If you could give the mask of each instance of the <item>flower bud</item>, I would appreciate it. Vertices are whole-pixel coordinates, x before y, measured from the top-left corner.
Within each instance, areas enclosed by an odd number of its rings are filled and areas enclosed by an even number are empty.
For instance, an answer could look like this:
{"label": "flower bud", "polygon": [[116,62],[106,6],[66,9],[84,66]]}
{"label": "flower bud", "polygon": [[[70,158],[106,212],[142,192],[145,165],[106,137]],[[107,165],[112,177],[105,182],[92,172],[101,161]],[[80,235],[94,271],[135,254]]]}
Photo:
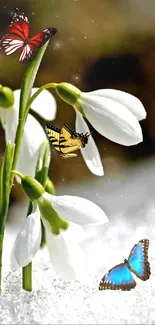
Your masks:
{"label": "flower bud", "polygon": [[81,94],[81,91],[76,87],[71,84],[64,82],[57,84],[55,88],[58,95],[66,102],[71,105],[75,105],[77,101]]}
{"label": "flower bud", "polygon": [[30,176],[26,176],[19,172],[15,170],[12,170],[12,173],[20,177],[21,179],[21,184],[26,194],[32,202],[33,201],[34,201],[41,197],[42,195],[45,191],[44,187],[40,184],[37,180]]}
{"label": "flower bud", "polygon": [[1,84],[0,87],[0,107],[7,109],[8,108],[12,107],[12,106],[14,103],[14,95],[13,91],[9,88],[7,87],[3,87]]}
{"label": "flower bud", "polygon": [[38,200],[36,199],[40,198],[45,191],[44,187],[36,180],[33,178],[29,176],[24,176],[21,181],[21,184],[25,192],[31,201]]}

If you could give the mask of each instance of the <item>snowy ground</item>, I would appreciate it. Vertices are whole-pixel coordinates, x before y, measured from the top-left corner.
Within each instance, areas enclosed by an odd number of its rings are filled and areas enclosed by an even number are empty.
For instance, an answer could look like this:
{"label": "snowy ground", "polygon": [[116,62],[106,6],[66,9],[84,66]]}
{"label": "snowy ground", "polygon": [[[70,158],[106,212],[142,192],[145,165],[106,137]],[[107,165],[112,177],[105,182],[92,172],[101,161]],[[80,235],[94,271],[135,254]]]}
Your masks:
{"label": "snowy ground", "polygon": [[[32,293],[25,292],[21,288],[21,278],[18,272],[10,273],[5,273],[3,284],[3,295],[0,299],[0,324],[107,324],[155,324],[155,212],[155,161],[149,161],[131,169],[122,171],[122,176],[114,180],[107,179],[103,187],[102,178],[99,178],[93,183],[82,184],[70,189],[64,188],[58,189],[59,194],[70,194],[83,196],[88,198],[99,204],[107,214],[109,220],[109,224],[105,229],[99,250],[95,251],[92,257],[92,264],[95,259],[95,254],[99,256],[103,259],[103,269],[100,275],[94,276],[90,276],[85,284],[79,283],[78,281],[66,282],[55,278],[52,269],[46,250],[40,251],[35,258],[33,274],[34,280],[34,289]],[[150,239],[149,255],[149,259],[151,267],[151,276],[149,280],[145,282],[139,280],[135,289],[128,292],[102,291],[98,292],[98,285],[101,278],[109,268],[123,261],[122,256],[128,257],[131,248],[137,241],[144,238]],[[18,212],[14,210],[12,212],[17,221],[22,207],[20,206]],[[11,224],[8,224],[8,231],[11,246],[11,237],[10,232]]]}

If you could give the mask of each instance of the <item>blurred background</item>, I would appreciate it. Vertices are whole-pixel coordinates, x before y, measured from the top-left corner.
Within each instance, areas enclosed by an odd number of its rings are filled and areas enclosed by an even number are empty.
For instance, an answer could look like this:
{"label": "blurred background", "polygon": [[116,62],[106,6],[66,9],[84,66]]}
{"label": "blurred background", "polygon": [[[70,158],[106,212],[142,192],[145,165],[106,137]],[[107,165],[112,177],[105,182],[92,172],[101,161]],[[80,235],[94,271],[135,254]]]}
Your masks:
{"label": "blurred background", "polygon": [[[124,168],[137,165],[148,158],[154,159],[155,153],[155,4],[154,0],[97,0],[93,1],[87,0],[13,0],[1,0],[0,11],[0,34],[4,35],[11,20],[13,10],[16,7],[25,12],[29,19],[31,36],[43,29],[49,27],[57,27],[58,33],[51,40],[42,62],[36,81],[34,86],[40,86],[49,82],[60,82],[64,81],[72,83],[84,91],[88,91],[103,88],[113,88],[126,91],[138,97],[144,105],[147,112],[147,119],[141,122],[144,138],[143,143],[130,147],[124,147],[109,141],[99,134],[90,126],[91,131],[99,149],[106,175],[99,181],[104,185],[115,178],[119,179]],[[55,185],[60,187],[67,184],[90,180],[97,180],[97,176],[92,175],[86,166],[80,153],[76,159],[61,160],[52,147],[52,159],[50,169],[50,173]],[[25,70],[25,65],[18,62],[19,55],[17,52],[8,57],[0,53],[0,83],[14,89],[20,88],[22,77]],[[58,105],[58,111],[54,124],[60,128],[67,121],[74,129],[75,113],[73,109],[58,98],[54,92]],[[3,156],[5,144],[3,129],[0,125],[0,155]],[[20,188],[16,187],[13,191],[12,197],[15,198],[21,195]],[[41,120],[42,126],[46,123]]]}

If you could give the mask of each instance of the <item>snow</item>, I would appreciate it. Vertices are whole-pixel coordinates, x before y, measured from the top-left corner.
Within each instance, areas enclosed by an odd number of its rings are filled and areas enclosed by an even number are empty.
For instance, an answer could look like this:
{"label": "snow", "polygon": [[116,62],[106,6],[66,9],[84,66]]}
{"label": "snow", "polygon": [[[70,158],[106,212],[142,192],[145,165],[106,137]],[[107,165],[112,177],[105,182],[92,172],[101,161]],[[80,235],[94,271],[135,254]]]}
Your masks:
{"label": "snow", "polygon": [[[109,224],[106,228],[102,236],[98,240],[100,244],[92,257],[92,264],[97,257],[103,259],[103,268],[98,275],[90,275],[85,283],[81,283],[77,281],[68,282],[63,280],[57,279],[53,271],[46,249],[40,250],[34,260],[33,267],[33,292],[26,292],[21,287],[21,272],[17,271],[11,272],[5,271],[3,282],[3,295],[0,299],[0,324],[114,324],[155,324],[155,260],[154,256],[155,238],[155,161],[149,161],[130,169],[126,169],[118,179],[103,182],[103,180],[95,181],[90,188],[89,182],[80,185],[75,188],[62,188],[57,190],[63,194],[74,194],[87,197],[100,205],[108,215],[109,219]],[[130,251],[134,244],[139,240],[147,237],[150,241],[149,254],[149,259],[151,267],[151,274],[150,279],[144,282],[136,278],[137,285],[136,288],[128,292],[114,291],[99,291],[98,288],[99,281],[108,270],[115,265],[123,261],[123,256],[127,258]],[[23,208],[22,204],[11,209],[15,217],[17,229],[19,226],[19,216]],[[11,245],[11,235],[12,223],[8,222],[6,239],[7,244]],[[5,249],[5,257],[8,251]]]}
{"label": "snow", "polygon": [[41,253],[42,259],[35,265],[33,274],[34,280],[34,289],[32,293],[21,290],[21,278],[17,272],[8,274],[4,286],[4,296],[0,298],[0,323],[3,324],[87,324],[154,324],[155,318],[155,295],[154,290],[155,280],[153,275],[148,282],[138,283],[137,288],[129,292],[102,291],[102,292],[97,291],[99,279],[95,277],[90,278],[88,283],[83,285],[76,281],[67,282],[53,278],[50,265]]}

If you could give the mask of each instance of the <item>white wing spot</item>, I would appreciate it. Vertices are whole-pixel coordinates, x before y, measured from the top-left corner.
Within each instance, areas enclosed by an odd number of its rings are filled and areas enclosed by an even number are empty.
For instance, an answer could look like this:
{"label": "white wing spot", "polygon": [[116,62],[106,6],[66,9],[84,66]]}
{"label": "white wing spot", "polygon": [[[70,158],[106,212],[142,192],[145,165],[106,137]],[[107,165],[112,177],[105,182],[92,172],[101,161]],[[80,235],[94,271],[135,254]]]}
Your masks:
{"label": "white wing spot", "polygon": [[27,45],[29,44],[25,45],[23,50],[20,56],[19,61],[21,62],[26,61],[31,57],[32,53],[32,51],[29,45]]}
{"label": "white wing spot", "polygon": [[22,47],[24,42],[19,40],[13,40],[9,38],[8,39],[4,39],[1,43],[2,50],[6,55],[10,55],[11,54],[19,48]]}

